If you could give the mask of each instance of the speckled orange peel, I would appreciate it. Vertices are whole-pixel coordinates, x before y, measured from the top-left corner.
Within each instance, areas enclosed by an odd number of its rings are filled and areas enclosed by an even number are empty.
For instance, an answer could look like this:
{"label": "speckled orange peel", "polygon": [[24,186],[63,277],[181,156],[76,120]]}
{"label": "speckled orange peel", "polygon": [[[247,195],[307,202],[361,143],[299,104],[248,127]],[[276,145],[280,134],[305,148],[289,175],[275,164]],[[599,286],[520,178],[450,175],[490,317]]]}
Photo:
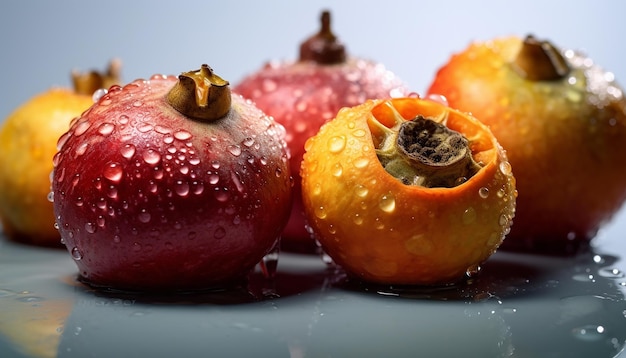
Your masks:
{"label": "speckled orange peel", "polygon": [[411,285],[432,285],[453,283],[463,279],[468,271],[473,271],[494,253],[510,229],[515,211],[516,194],[515,179],[505,153],[488,128],[470,115],[450,108],[444,104],[416,97],[371,100],[357,106],[343,109],[316,134],[307,141],[301,171],[305,212],[311,230],[325,252],[351,276],[373,283]]}
{"label": "speckled orange peel", "polygon": [[484,41],[476,41],[452,56],[438,71],[427,92],[445,95],[451,107],[470,112],[489,127],[505,150],[514,169],[519,193],[515,223],[503,246],[507,248],[568,254],[585,246],[622,206],[626,198],[626,114],[626,99],[613,74],[601,68],[588,56],[577,51],[559,48],[551,42],[532,37],[507,36]]}

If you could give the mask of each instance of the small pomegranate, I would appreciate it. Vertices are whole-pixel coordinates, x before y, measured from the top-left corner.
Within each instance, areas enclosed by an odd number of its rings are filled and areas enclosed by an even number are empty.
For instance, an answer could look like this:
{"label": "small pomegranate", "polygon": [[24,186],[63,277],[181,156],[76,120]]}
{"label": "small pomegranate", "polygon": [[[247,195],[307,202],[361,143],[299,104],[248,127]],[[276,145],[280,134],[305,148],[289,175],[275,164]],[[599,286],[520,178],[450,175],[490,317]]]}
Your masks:
{"label": "small pomegranate", "polygon": [[301,180],[299,172],[306,140],[317,133],[321,125],[333,118],[341,108],[354,106],[370,99],[394,97],[409,94],[403,82],[381,64],[369,60],[348,56],[345,47],[331,31],[329,11],[324,11],[321,15],[321,31],[301,43],[298,61],[270,62],[258,71],[244,78],[235,88],[236,92],[254,101],[257,106],[285,126],[287,134],[286,140],[291,153],[291,171],[294,178],[294,203],[290,219],[283,233],[282,243],[285,250],[310,251],[314,246],[314,242],[305,228],[305,219],[301,196]]}
{"label": "small pomegranate", "polygon": [[67,130],[72,119],[78,116],[93,104],[92,96],[96,90],[120,83],[120,74],[121,62],[115,59],[110,62],[107,73],[71,71],[74,88],[54,87],[33,97],[14,110],[6,119],[0,129],[0,219],[5,234],[15,241],[42,246],[60,246],[60,234],[54,227],[54,218],[52,206],[46,197],[50,190],[50,173],[52,169],[51,157],[56,153],[57,138]]}
{"label": "small pomegranate", "polygon": [[60,137],[54,163],[52,190],[56,223],[68,250],[78,266],[80,279],[90,285],[132,291],[178,291],[208,289],[225,286],[244,278],[255,265],[274,248],[290,213],[292,184],[283,127],[242,97],[231,93],[228,82],[215,74],[209,66],[203,65],[199,70],[183,73],[179,77],[156,75],[147,80],[136,80],[123,87],[114,86],[80,117],[74,120],[69,131]]}

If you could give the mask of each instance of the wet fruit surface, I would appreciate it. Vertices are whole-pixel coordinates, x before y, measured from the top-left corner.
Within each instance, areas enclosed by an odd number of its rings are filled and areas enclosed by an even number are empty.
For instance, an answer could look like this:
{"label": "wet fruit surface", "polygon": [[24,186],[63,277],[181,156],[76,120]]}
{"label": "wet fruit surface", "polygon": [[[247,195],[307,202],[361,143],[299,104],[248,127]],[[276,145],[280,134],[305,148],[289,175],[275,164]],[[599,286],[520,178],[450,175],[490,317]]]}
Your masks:
{"label": "wet fruit surface", "polygon": [[461,279],[467,272],[474,270],[496,250],[509,230],[515,207],[515,181],[504,153],[489,130],[472,117],[433,101],[416,98],[396,98],[396,99],[368,101],[362,105],[341,110],[336,118],[324,125],[319,132],[308,141],[301,169],[304,205],[312,230],[327,254],[350,274],[366,281],[388,284],[417,284],[424,285],[448,283]]}
{"label": "wet fruit surface", "polygon": [[119,62],[114,60],[110,64],[108,75],[101,75],[95,72],[81,73],[73,72],[74,89],[64,88],[53,88],[30,99],[15,110],[4,122],[0,131],[0,216],[4,232],[17,241],[46,246],[60,246],[60,236],[54,225],[53,207],[47,199],[50,188],[50,174],[52,170],[51,158],[56,152],[56,143],[59,136],[68,130],[70,121],[79,115],[93,104],[92,93],[98,89],[119,82]]}
{"label": "wet fruit surface", "polygon": [[321,17],[321,31],[301,44],[299,61],[270,62],[257,72],[246,77],[235,88],[236,92],[254,101],[256,105],[285,126],[287,134],[286,139],[291,152],[291,168],[294,178],[294,205],[290,220],[283,234],[282,242],[285,248],[292,249],[310,248],[313,244],[310,234],[306,231],[301,196],[301,188],[299,171],[304,151],[304,144],[307,139],[317,133],[321,125],[334,117],[341,108],[354,106],[368,99],[407,95],[408,91],[396,76],[379,63],[347,55],[345,47],[330,30],[330,13],[324,12]]}
{"label": "wet fruit surface", "polygon": [[81,117],[75,120],[70,130],[59,139],[59,153],[54,157],[53,197],[58,226],[67,248],[79,268],[82,279],[93,285],[129,290],[182,290],[211,288],[245,276],[276,243],[289,214],[291,199],[291,183],[283,128],[242,97],[230,94],[227,82],[214,75],[207,65],[198,71],[182,74],[178,80],[172,76],[154,76],[149,80],[137,80],[123,87],[114,87]]}
{"label": "wet fruit surface", "polygon": [[504,246],[514,248],[565,251],[570,244],[589,241],[621,206],[626,196],[626,155],[626,102],[621,89],[615,82],[612,74],[601,69],[590,58],[574,51],[561,51],[548,42],[527,38],[507,37],[485,42],[476,42],[453,57],[439,70],[428,92],[444,95],[452,107],[471,112],[478,119],[489,126],[506,151],[517,179],[519,194],[515,222]]}

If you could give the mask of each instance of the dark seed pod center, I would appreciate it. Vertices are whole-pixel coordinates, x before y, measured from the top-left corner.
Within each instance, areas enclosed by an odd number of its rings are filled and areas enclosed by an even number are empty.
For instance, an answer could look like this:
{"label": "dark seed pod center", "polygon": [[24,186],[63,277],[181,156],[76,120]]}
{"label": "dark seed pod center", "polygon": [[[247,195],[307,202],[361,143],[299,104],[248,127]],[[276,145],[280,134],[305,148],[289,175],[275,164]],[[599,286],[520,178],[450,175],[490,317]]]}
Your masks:
{"label": "dark seed pod center", "polygon": [[414,120],[403,123],[400,128],[397,140],[397,144],[399,148],[406,156],[412,160],[421,162],[423,164],[435,167],[446,166],[461,160],[467,155],[468,147],[468,141],[461,134],[431,120],[418,116]]}

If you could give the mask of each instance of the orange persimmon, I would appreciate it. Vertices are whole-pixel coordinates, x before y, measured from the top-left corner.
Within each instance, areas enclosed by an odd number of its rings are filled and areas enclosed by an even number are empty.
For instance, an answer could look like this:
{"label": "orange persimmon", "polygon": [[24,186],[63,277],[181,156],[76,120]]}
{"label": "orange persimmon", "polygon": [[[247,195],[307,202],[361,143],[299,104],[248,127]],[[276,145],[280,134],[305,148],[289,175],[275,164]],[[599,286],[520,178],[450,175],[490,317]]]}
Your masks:
{"label": "orange persimmon", "polygon": [[467,272],[475,269],[495,252],[510,229],[515,209],[515,179],[505,153],[488,128],[470,115],[450,108],[441,103],[414,97],[371,100],[355,107],[344,108],[315,135],[307,141],[301,171],[305,212],[310,228],[326,253],[350,275],[362,280],[382,284],[427,285],[452,283],[463,278]]}

